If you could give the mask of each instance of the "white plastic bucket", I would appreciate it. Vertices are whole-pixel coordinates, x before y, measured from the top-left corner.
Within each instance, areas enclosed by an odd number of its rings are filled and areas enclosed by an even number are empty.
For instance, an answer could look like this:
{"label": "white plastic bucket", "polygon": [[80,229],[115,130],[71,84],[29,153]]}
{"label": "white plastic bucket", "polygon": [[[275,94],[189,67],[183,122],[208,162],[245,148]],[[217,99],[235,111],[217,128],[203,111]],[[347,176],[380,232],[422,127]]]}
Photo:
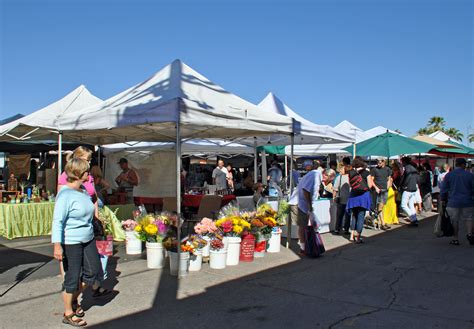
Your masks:
{"label": "white plastic bucket", "polygon": [[163,247],[162,243],[150,242],[146,242],[147,260],[147,267],[150,268],[155,269],[159,269],[164,267],[164,260],[165,260]]}
{"label": "white plastic bucket", "polygon": [[189,271],[200,271],[202,267],[202,250],[196,250],[194,254],[190,254]]}
{"label": "white plastic bucket", "polygon": [[138,239],[138,235],[137,232],[133,231],[125,231],[126,239],[126,254],[130,255],[134,255],[141,254],[142,252],[142,241]]}
{"label": "white plastic bucket", "polygon": [[228,250],[222,249],[217,251],[211,250],[210,253],[210,268],[215,269],[224,269],[226,266],[227,251]]}
{"label": "white plastic bucket", "polygon": [[231,266],[233,266],[238,265],[240,256],[240,248],[241,238],[239,237],[227,237],[228,243],[227,252],[227,256],[226,265]]}
{"label": "white plastic bucket", "polygon": [[[189,252],[181,252],[180,254],[179,271],[179,276],[185,276],[188,274],[189,262],[190,259]],[[178,253],[176,252],[169,252],[170,262],[170,274],[174,276],[178,276]]]}
{"label": "white plastic bucket", "polygon": [[224,245],[223,249],[226,250],[228,250],[229,241],[229,237],[225,236],[227,237],[223,237],[222,241]]}
{"label": "white plastic bucket", "polygon": [[209,257],[210,255],[210,244],[211,238],[207,236],[203,236],[203,239],[206,240],[207,243],[205,247],[203,248],[202,249],[202,257]]}
{"label": "white plastic bucket", "polygon": [[272,253],[276,253],[280,252],[281,242],[281,229],[278,227],[274,227],[271,234],[271,237],[268,242],[268,245],[267,252]]}

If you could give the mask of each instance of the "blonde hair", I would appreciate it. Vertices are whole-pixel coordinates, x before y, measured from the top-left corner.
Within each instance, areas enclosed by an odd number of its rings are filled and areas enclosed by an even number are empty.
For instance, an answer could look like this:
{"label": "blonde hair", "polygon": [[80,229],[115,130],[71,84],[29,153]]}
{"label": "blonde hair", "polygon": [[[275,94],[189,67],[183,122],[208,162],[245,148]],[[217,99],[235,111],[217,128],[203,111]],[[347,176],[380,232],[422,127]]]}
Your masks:
{"label": "blonde hair", "polygon": [[65,172],[67,176],[67,181],[71,183],[81,179],[84,174],[85,173],[89,171],[90,167],[89,162],[81,158],[79,158],[73,157],[72,159],[68,161],[65,167]]}
{"label": "blonde hair", "polygon": [[89,149],[87,147],[79,146],[71,153],[67,155],[66,160],[69,161],[74,158],[81,158],[89,160],[91,159],[92,155],[93,152]]}
{"label": "blonde hair", "polygon": [[90,175],[92,175],[95,179],[96,177],[103,178],[103,174],[101,168],[99,166],[95,165],[91,167],[90,171]]}

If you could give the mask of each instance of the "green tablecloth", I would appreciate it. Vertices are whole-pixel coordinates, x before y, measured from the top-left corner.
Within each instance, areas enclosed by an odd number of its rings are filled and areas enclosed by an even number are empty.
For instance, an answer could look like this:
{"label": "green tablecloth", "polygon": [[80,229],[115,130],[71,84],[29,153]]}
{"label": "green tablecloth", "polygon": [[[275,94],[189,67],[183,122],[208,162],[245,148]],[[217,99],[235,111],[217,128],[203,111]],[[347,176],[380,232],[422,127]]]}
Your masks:
{"label": "green tablecloth", "polygon": [[[46,235],[50,235],[52,226],[54,207],[54,202],[40,202],[42,203],[14,204],[8,204],[0,203],[0,235],[8,239],[12,239],[22,237],[30,237]],[[125,241],[125,234],[121,226],[119,214],[125,219],[130,218],[135,205],[119,205],[117,206],[110,206],[112,210],[105,206],[104,209],[113,213],[114,208],[120,208],[117,212],[117,218],[113,215],[112,226],[113,235],[115,241]]]}
{"label": "green tablecloth", "polygon": [[54,203],[50,202],[40,202],[42,203],[14,204],[0,204],[0,235],[10,239],[21,237],[28,237],[46,235],[51,234],[52,220],[53,219]]}

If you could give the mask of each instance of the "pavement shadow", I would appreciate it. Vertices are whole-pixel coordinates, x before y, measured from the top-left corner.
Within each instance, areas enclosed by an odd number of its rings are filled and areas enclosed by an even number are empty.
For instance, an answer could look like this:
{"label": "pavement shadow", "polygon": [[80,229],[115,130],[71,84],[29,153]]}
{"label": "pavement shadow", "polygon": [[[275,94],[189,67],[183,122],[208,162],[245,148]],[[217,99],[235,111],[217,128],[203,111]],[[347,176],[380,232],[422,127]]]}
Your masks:
{"label": "pavement shadow", "polygon": [[[224,282],[220,281],[199,293],[179,294],[178,289],[185,291],[200,280],[177,279],[170,276],[165,269],[156,278],[159,282],[153,303],[149,309],[95,325],[88,326],[95,328],[127,328],[186,327],[201,328],[224,325],[229,328],[280,328],[287,327],[320,328],[352,327],[363,328],[398,327],[405,323],[414,328],[442,327],[447,328],[464,328],[467,321],[473,321],[468,305],[454,303],[444,306],[445,318],[439,315],[439,303],[452,295],[460,296],[460,300],[470,300],[470,293],[463,288],[472,284],[474,274],[466,259],[472,256],[470,248],[453,249],[441,240],[433,237],[431,228],[433,220],[424,220],[418,228],[401,227],[365,239],[366,243],[362,245],[349,244],[329,251],[317,259],[300,258],[296,261]],[[453,269],[464,272],[454,287],[442,286],[432,278],[431,272],[450,273]],[[204,280],[213,280],[201,271],[197,275]],[[459,253],[462,257],[453,259],[453,253]]]}
{"label": "pavement shadow", "polygon": [[20,265],[43,263],[49,262],[54,257],[47,256],[42,254],[29,251],[22,249],[11,248],[4,245],[0,243],[0,260],[1,258],[0,267],[0,274]]}

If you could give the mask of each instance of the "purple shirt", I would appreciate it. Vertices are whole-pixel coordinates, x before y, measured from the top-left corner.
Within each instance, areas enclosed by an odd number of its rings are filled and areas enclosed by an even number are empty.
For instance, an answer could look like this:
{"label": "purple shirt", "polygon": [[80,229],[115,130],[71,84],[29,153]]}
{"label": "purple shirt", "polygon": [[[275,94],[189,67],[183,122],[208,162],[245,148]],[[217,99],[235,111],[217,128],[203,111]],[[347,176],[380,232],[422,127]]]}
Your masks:
{"label": "purple shirt", "polygon": [[[96,194],[93,176],[89,174],[88,177],[88,181],[82,184],[91,198]],[[60,185],[66,185],[67,183],[67,175],[64,171],[60,176],[58,183]]]}

